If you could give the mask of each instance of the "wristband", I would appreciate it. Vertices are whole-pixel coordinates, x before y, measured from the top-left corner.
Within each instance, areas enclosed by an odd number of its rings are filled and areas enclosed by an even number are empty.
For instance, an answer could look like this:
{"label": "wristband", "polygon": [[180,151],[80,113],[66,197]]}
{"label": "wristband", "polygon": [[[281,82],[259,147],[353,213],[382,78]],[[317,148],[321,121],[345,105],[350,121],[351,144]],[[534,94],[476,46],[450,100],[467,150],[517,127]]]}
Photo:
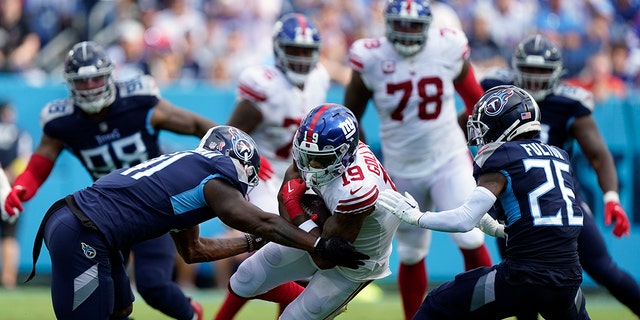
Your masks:
{"label": "wristband", "polygon": [[254,242],[250,234],[245,233],[244,235],[246,239],[247,243],[247,248],[248,246],[247,252],[251,252],[254,251]]}
{"label": "wristband", "polygon": [[318,227],[318,226],[314,221],[310,220],[307,220],[297,227],[307,232],[311,231],[313,229]]}
{"label": "wristband", "polygon": [[605,204],[612,201],[618,203],[620,202],[619,196],[618,192],[614,191],[607,191],[604,195],[603,197],[604,201]]}

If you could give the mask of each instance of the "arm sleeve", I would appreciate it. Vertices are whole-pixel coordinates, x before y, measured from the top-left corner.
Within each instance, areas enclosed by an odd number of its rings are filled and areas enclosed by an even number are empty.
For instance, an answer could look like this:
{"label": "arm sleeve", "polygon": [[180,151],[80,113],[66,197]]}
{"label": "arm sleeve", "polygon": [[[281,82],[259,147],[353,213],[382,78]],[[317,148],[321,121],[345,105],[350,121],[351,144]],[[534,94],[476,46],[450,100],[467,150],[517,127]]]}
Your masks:
{"label": "arm sleeve", "polygon": [[451,232],[466,232],[472,230],[477,224],[488,210],[492,207],[497,198],[492,192],[485,188],[478,186],[472,193],[462,206],[454,209],[438,212],[428,212],[420,218],[418,222],[420,227],[438,231]]}
{"label": "arm sleeve", "polygon": [[54,164],[50,159],[40,154],[34,153],[31,157],[24,172],[18,176],[14,182],[14,187],[21,186],[25,191],[24,195],[20,199],[26,201],[32,198],[40,187],[44,182],[52,171]]}

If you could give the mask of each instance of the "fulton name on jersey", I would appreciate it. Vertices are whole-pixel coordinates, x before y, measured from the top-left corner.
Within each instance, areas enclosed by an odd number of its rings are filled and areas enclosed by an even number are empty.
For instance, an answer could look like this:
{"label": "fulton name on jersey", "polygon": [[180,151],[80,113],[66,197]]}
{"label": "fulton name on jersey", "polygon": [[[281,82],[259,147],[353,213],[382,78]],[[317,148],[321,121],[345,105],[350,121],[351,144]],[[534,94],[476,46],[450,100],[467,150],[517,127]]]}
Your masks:
{"label": "fulton name on jersey", "polygon": [[526,151],[529,156],[551,156],[565,160],[567,160],[559,150],[555,147],[549,145],[538,143],[528,143],[519,145]]}

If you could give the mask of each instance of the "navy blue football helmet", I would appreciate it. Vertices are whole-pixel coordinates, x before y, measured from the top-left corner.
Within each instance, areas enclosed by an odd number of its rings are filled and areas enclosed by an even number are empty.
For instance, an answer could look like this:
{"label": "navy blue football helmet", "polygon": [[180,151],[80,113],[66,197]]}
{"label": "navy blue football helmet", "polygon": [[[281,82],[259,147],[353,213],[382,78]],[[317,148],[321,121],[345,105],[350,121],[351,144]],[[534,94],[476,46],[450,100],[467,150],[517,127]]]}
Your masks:
{"label": "navy blue football helmet", "polygon": [[476,146],[481,147],[489,143],[495,142],[510,141],[515,137],[528,132],[535,133],[539,133],[541,129],[540,122],[541,116],[539,106],[530,94],[523,89],[510,85],[502,85],[490,89],[484,93],[475,105],[472,113],[469,117],[467,122],[468,140],[470,146]]}
{"label": "navy blue football helmet", "polygon": [[260,155],[254,140],[245,132],[235,127],[223,125],[219,125],[209,129],[199,143],[198,148],[202,148],[219,152],[226,156],[229,156],[239,167],[244,169],[247,177],[240,177],[240,181],[252,187],[257,185],[259,181],[258,173],[260,169]]}
{"label": "navy blue football helmet", "polygon": [[294,160],[303,178],[308,186],[319,186],[324,185],[341,176],[347,167],[355,160],[359,139],[359,127],[357,119],[350,110],[339,104],[328,103],[317,106],[305,116],[296,132],[293,148]]}
{"label": "navy blue football helmet", "polygon": [[563,73],[563,60],[560,50],[546,37],[538,34],[528,37],[519,43],[512,58],[512,65],[515,75],[514,84],[528,91],[535,99],[539,101],[545,98],[548,94],[552,92],[558,83]]}
{"label": "navy blue football helmet", "polygon": [[404,56],[412,56],[421,50],[426,44],[428,29],[432,21],[432,15],[429,0],[389,0],[385,8],[384,16],[386,27],[386,37],[393,45],[397,52]]}
{"label": "navy blue football helmet", "polygon": [[[87,113],[97,113],[107,106],[111,105],[116,97],[116,92],[114,80],[112,75],[114,66],[110,58],[102,47],[96,43],[91,41],[84,41],[74,45],[67,55],[64,64],[64,77],[71,94],[74,103]],[[98,77],[104,77],[104,85],[94,89],[82,90],[76,88],[76,81],[80,81]]]}
{"label": "navy blue football helmet", "polygon": [[276,22],[273,33],[273,46],[276,62],[276,66],[282,70],[290,81],[296,85],[302,85],[319,60],[320,54],[320,38],[319,31],[313,23],[303,14],[292,13],[284,16]]}

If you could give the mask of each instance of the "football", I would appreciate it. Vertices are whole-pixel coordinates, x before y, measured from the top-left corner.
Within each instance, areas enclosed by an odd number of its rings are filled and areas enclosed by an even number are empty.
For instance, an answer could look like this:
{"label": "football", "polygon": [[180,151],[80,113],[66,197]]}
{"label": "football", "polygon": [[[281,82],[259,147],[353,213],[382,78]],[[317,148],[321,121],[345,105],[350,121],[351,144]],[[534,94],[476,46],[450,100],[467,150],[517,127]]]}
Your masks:
{"label": "football", "polygon": [[306,193],[302,197],[300,201],[301,206],[304,211],[306,216],[314,220],[318,226],[322,228],[326,219],[330,217],[332,213],[329,210],[326,206],[323,199],[319,195]]}

